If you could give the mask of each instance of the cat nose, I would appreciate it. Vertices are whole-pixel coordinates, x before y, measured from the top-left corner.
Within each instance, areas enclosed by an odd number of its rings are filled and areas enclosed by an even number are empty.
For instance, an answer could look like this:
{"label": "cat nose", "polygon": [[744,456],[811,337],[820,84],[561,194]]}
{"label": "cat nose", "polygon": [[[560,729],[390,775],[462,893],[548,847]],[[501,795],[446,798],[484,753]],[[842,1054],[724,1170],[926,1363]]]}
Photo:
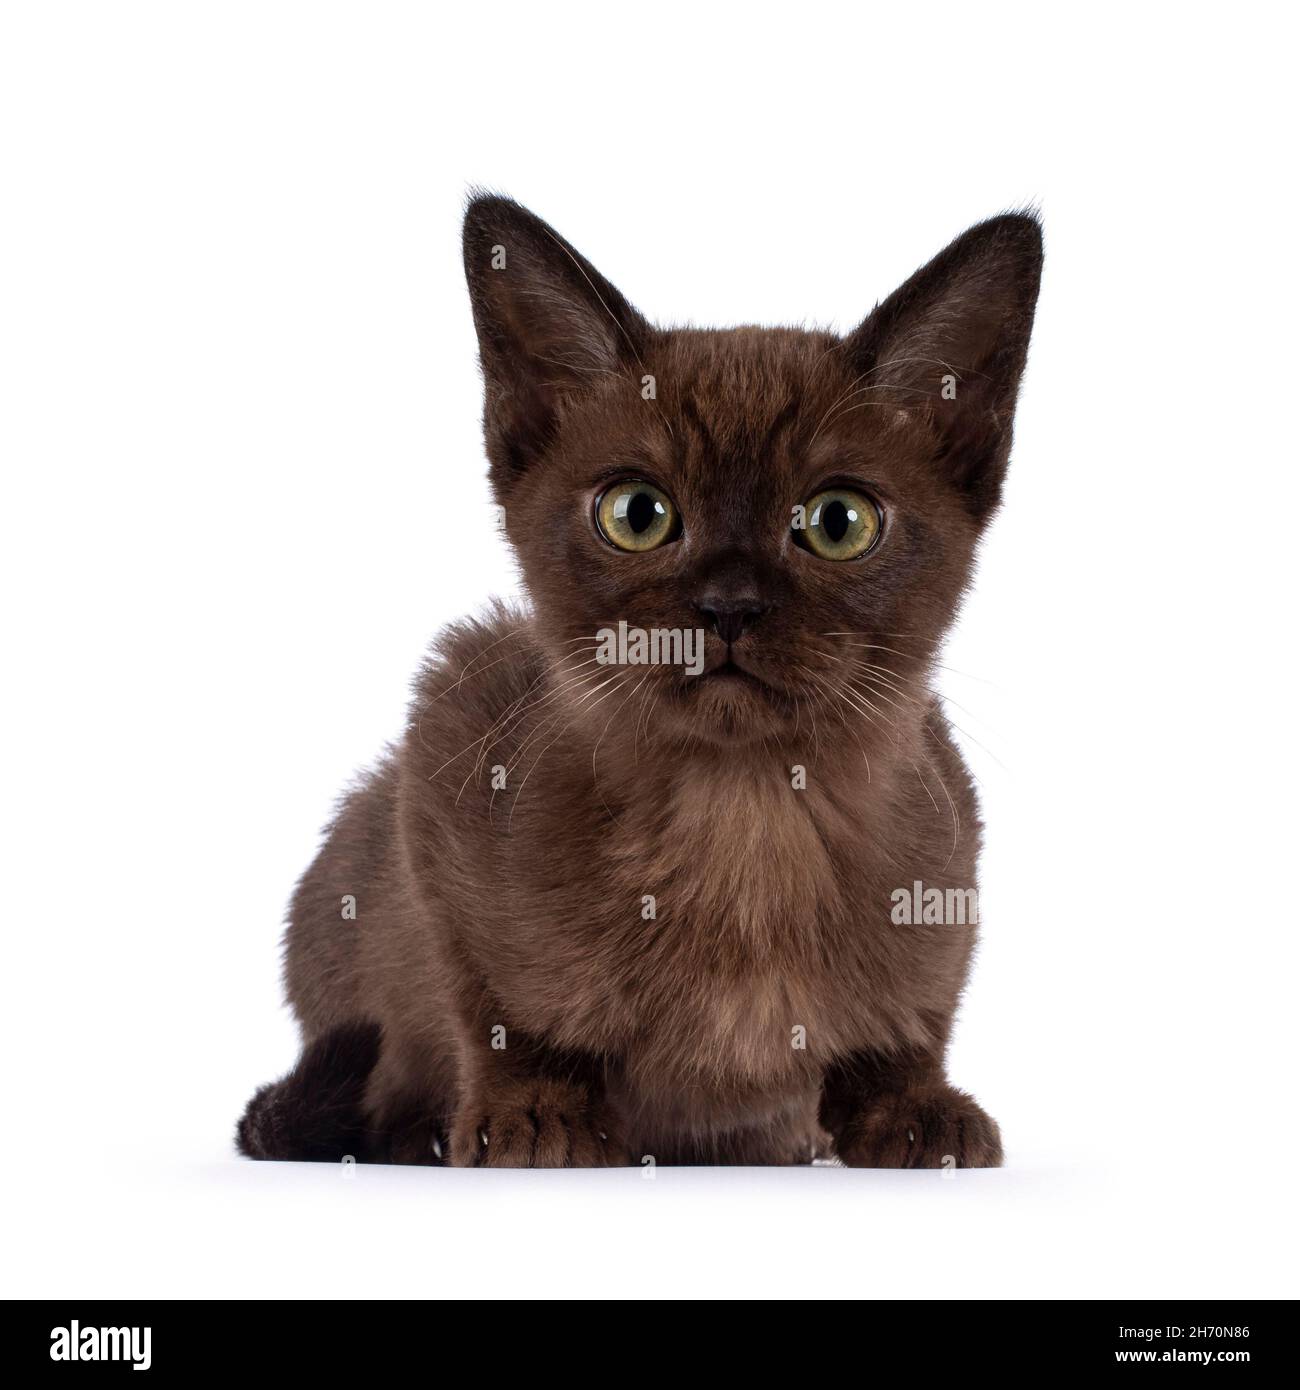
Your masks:
{"label": "cat nose", "polygon": [[744,631],[758,621],[768,610],[768,606],[754,597],[729,598],[705,596],[695,604],[696,608],[723,641],[729,645],[737,641]]}

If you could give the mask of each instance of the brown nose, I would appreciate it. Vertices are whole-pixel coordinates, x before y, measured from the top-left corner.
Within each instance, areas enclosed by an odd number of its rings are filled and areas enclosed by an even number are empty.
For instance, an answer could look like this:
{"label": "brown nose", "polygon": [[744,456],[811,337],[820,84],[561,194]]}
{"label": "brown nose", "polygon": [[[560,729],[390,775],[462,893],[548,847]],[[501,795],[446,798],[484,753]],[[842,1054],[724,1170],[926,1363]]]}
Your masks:
{"label": "brown nose", "polygon": [[758,621],[768,610],[768,606],[751,596],[732,598],[707,596],[695,603],[697,609],[721,639],[729,645],[737,641],[744,631]]}

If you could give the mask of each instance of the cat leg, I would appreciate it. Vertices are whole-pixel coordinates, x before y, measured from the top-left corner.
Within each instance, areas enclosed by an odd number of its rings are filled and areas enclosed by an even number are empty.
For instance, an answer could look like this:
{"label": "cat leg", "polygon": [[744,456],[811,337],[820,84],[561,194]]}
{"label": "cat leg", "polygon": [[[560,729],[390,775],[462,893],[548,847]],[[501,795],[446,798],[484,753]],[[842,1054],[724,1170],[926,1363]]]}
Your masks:
{"label": "cat leg", "polygon": [[386,1036],[383,1056],[370,1079],[365,1107],[370,1123],[369,1157],[376,1162],[406,1165],[444,1165],[450,1163],[450,1119],[455,1082],[447,1059],[421,1045],[404,1045],[400,1037]]}
{"label": "cat leg", "polygon": [[482,1038],[465,1044],[461,1054],[463,1069],[461,1099],[452,1125],[451,1154],[453,1165],[468,1167],[599,1167],[627,1165],[630,1161],[621,1141],[619,1124],[606,1099],[603,1068],[595,1059],[557,1050],[504,1026],[494,1039],[488,1030],[476,1030]]}
{"label": "cat leg", "polygon": [[820,1111],[821,1123],[833,1137],[837,1155],[846,1166],[888,1168],[997,1167],[1003,1160],[998,1124],[968,1095],[946,1082],[941,1056],[913,1048],[893,1053],[861,1052],[834,1064],[825,1075]]}
{"label": "cat leg", "polygon": [[443,1166],[450,1163],[450,1137],[449,1124],[445,1116],[411,1097],[405,1104],[389,1109],[376,1119],[369,1155],[373,1161],[399,1165]]}

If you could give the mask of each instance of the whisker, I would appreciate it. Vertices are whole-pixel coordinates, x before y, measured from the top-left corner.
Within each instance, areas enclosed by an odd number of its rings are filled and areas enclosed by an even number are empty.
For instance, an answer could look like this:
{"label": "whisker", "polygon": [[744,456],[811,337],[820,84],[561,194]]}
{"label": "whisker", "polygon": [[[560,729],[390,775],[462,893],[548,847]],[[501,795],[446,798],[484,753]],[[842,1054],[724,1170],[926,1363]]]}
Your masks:
{"label": "whisker", "polygon": [[593,748],[592,759],[592,772],[595,788],[608,815],[617,822],[621,820],[609,807],[600,788],[597,764],[597,756],[600,745],[610,726],[626,707],[636,696],[649,678],[648,670],[641,680],[628,696],[621,702],[604,727]]}
{"label": "whisker", "polygon": [[[417,720],[417,739],[427,751],[433,751],[424,739],[422,729],[424,716],[432,706],[453,690],[458,690],[472,667],[478,660],[503,642],[525,631],[525,627],[521,626],[508,632],[481,650],[462,668],[456,681],[441,692],[430,699],[422,708]],[[473,674],[480,674],[499,662],[495,661]],[[504,660],[509,658],[503,657],[497,660]]]}
{"label": "whisker", "polygon": [[[491,735],[500,719],[498,719],[480,739],[476,739],[464,748],[441,764],[434,772],[430,774],[427,780],[432,780],[454,762],[468,752],[484,743]],[[537,685],[549,675],[557,672],[564,662],[570,659],[567,655],[549,669],[539,675],[521,697],[512,704],[501,718],[508,718],[511,710],[522,700],[526,698]],[[423,746],[429,748],[428,744],[422,740]],[[581,653],[576,653],[572,655],[581,655]]]}
{"label": "whisker", "polygon": [[[528,713],[547,703],[568,688],[585,668],[599,663],[599,656],[590,657],[572,667],[565,667],[564,663],[584,654],[580,651],[567,655],[542,672],[523,694],[493,725],[483,739],[481,752],[471,773],[477,777],[486,758],[489,747],[502,742],[517,728]],[[517,708],[542,682],[561,674],[566,678],[523,708]],[[493,743],[487,742],[499,725],[499,730]]]}
{"label": "whisker", "polygon": [[[571,726],[573,718],[542,749],[515,791],[515,795],[507,822],[507,834],[511,829],[514,811],[517,807],[525,785],[544,757],[546,753]],[[621,688],[625,682],[620,673],[582,696],[574,707],[574,716],[576,720],[578,708],[588,700],[595,693],[614,682],[618,682],[614,689],[593,702],[587,709],[590,710]]]}

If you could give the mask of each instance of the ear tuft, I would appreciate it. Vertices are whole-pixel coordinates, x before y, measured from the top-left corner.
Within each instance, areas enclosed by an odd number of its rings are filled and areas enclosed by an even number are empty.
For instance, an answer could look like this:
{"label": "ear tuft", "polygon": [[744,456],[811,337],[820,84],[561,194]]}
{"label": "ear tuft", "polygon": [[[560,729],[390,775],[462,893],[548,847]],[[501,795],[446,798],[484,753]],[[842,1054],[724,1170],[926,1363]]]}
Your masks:
{"label": "ear tuft", "polygon": [[1035,213],[1012,213],[990,219],[968,230],[894,292],[843,343],[854,373],[882,399],[925,414],[940,435],[939,465],[975,515],[983,520],[997,504],[1010,448],[1015,401],[1030,339],[1043,258],[1041,229]]}

